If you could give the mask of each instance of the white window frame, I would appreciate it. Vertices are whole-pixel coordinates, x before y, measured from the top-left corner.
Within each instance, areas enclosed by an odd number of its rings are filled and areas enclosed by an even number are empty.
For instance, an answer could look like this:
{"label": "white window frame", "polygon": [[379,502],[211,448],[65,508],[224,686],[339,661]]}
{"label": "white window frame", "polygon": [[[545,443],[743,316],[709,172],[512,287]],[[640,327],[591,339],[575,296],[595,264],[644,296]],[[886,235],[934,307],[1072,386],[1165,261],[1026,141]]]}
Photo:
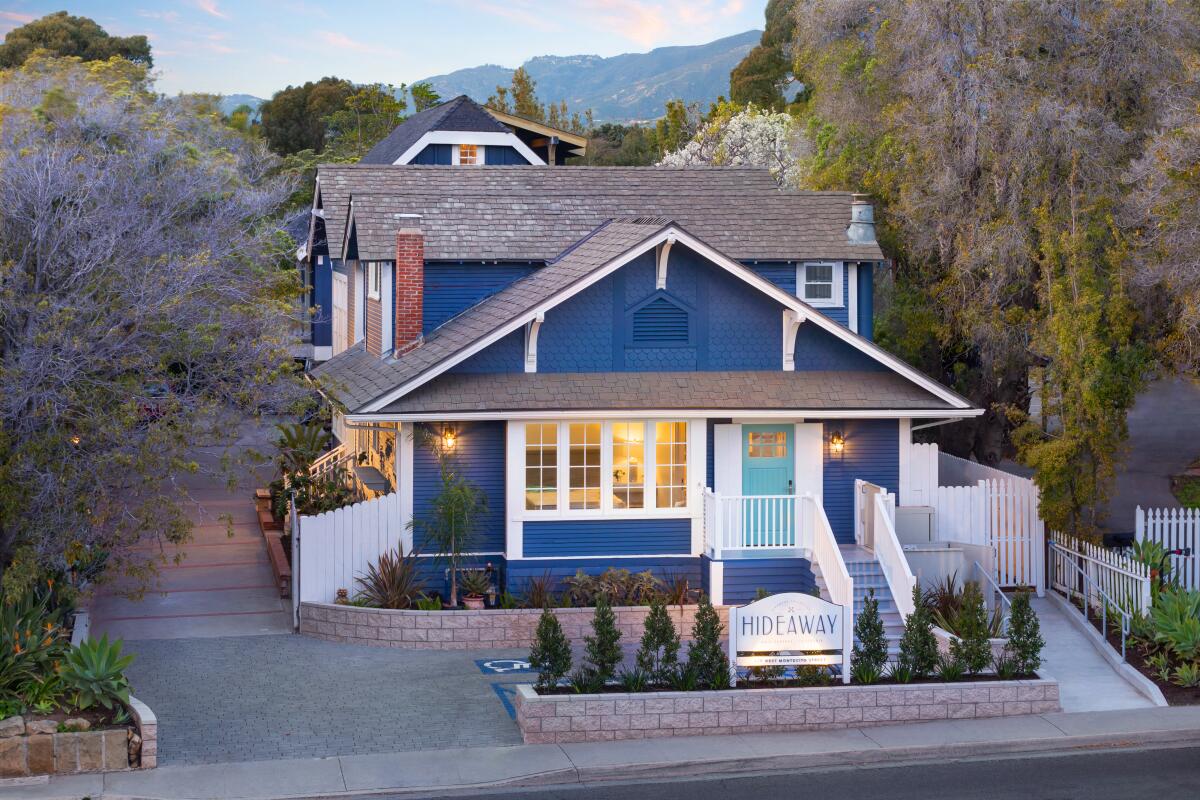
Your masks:
{"label": "white window frame", "polygon": [[369,299],[379,300],[382,298],[383,270],[381,262],[375,261],[369,261],[367,264],[367,295]]}
{"label": "white window frame", "polygon": [[[453,145],[453,157],[452,161],[455,166],[481,166],[485,164],[485,160],[486,146],[482,144],[465,142]],[[462,160],[462,147],[467,146],[475,148],[476,155],[474,163],[464,163]]]}
{"label": "white window frame", "polygon": [[[821,261],[823,262],[803,262],[797,266],[797,296],[809,305],[818,308],[822,307],[837,308],[844,306],[844,265],[840,262]],[[828,266],[832,268],[832,298],[828,299],[822,298],[811,299],[806,296],[807,282],[807,269],[811,266]]]}
{"label": "white window frame", "polygon": [[[622,420],[582,419],[559,420],[535,419],[521,421],[520,452],[509,452],[508,457],[520,459],[520,484],[515,494],[521,498],[519,513],[521,519],[530,520],[562,519],[653,518],[694,518],[700,493],[696,478],[703,473],[705,465],[698,461],[700,451],[697,446],[697,436],[706,436],[704,422],[684,417],[653,417]],[[643,490],[645,501],[652,506],[639,509],[615,508],[612,494],[612,427],[614,422],[642,422],[646,431]],[[558,508],[532,510],[525,507],[525,424],[552,424],[558,426]],[[569,425],[599,423],[601,427],[601,502],[599,509],[569,509]],[[656,473],[656,422],[681,422],[687,424],[687,504],[683,507],[657,508]]]}

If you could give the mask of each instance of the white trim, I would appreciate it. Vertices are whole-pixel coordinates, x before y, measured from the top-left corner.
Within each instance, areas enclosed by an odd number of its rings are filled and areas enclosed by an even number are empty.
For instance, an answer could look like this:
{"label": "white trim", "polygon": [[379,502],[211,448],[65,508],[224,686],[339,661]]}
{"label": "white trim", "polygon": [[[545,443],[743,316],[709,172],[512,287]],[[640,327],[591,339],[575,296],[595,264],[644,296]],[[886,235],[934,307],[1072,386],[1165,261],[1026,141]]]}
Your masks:
{"label": "white trim", "polygon": [[[366,261],[366,295],[368,299],[380,300],[383,292],[383,285],[382,268],[383,262],[379,261]],[[377,278],[379,283],[378,289],[376,285]]]}
{"label": "white trim", "polygon": [[[806,261],[798,264],[796,273],[797,297],[813,308],[840,308],[844,306],[843,299],[843,277],[844,266],[843,262],[831,261]],[[805,297],[806,271],[809,266],[831,266],[831,299],[827,300],[821,299],[812,300]]]}
{"label": "white trim", "polygon": [[537,373],[537,355],[538,337],[541,325],[545,322],[545,314],[540,314],[527,324],[525,330],[525,349],[524,372],[529,373]]}
{"label": "white trim", "polygon": [[783,355],[782,370],[787,371],[795,371],[795,343],[799,328],[804,320],[795,310],[789,308],[783,310]]}
{"label": "white trim", "polygon": [[662,291],[666,289],[667,282],[669,254],[672,247],[676,240],[674,236],[668,236],[665,242],[659,246],[657,255],[656,282],[656,290]]}
{"label": "white trim", "polygon": [[566,555],[526,557],[519,560],[524,561],[544,561],[567,560],[607,560],[630,559],[663,558],[698,558],[696,553],[650,553],[645,554],[599,555]]}
{"label": "white trim", "polygon": [[709,564],[709,600],[715,606],[719,606],[724,604],[723,597],[723,580],[724,562],[710,559]]}
{"label": "white trim", "polygon": [[414,514],[414,424],[401,423],[397,435],[397,459],[396,472],[397,476],[401,538],[401,545],[404,553],[411,553],[413,548],[413,535],[412,522]]}
{"label": "white trim", "polygon": [[507,560],[521,559],[523,552],[523,523],[522,516],[524,503],[525,461],[525,422],[508,421],[506,425],[506,449],[505,460],[506,490],[505,555]]}
{"label": "white trim", "polygon": [[386,262],[379,262],[381,290],[381,295],[379,299],[381,310],[381,347],[384,352],[392,351],[396,345],[394,338],[395,303],[394,280],[394,264]]}
{"label": "white trim", "polygon": [[858,263],[846,264],[846,278],[848,282],[848,326],[853,332],[858,333],[859,329],[858,309]]}
{"label": "white trim", "polygon": [[903,418],[898,420],[898,440],[899,454],[898,485],[897,500],[899,505],[908,504],[911,500],[911,431],[912,423],[911,419]]}
{"label": "white trim", "polygon": [[703,554],[704,530],[703,494],[707,480],[707,420],[689,420],[688,433],[688,505],[692,509],[691,546],[693,554],[699,555]]}
{"label": "white trim", "polygon": [[798,496],[810,494],[823,503],[824,441],[824,424],[797,422],[794,426],[793,448],[794,452],[794,478],[793,493]]}
{"label": "white trim", "polygon": [[[681,409],[529,411],[441,412],[389,414],[371,413],[346,414],[347,420],[356,422],[505,420],[545,420],[549,414],[558,420],[571,419],[640,419],[644,418],[699,419],[710,417],[731,417],[731,409]],[[736,414],[751,418],[768,420],[805,418],[810,419],[894,419],[904,417],[916,419],[967,418],[984,414],[984,409],[938,410],[888,409],[870,410],[844,410],[830,409],[810,410],[798,408],[782,410],[736,410]]]}
{"label": "white trim", "polygon": [[969,403],[909,365],[829,318],[795,296],[784,291],[739,263],[731,259],[679,228],[667,226],[645,240],[491,333],[398,387],[366,404],[360,413],[377,411],[487,347],[537,317],[591,286],[672,236],[690,249],[786,306],[798,312],[800,316],[873,358],[958,409],[968,412],[967,417],[982,413],[982,409],[972,409]]}
{"label": "white trim", "polygon": [[512,132],[467,132],[443,130],[429,131],[412,145],[393,163],[397,165],[408,164],[429,144],[473,144],[485,146],[510,146],[517,150],[532,165],[546,167],[546,163]]}
{"label": "white trim", "polygon": [[[366,298],[365,283],[367,270],[363,267],[362,260],[355,260],[353,265],[354,275],[354,295],[353,300],[355,307],[353,341],[357,343],[365,338],[366,320],[366,309],[365,302]],[[349,260],[342,259],[344,264]]]}
{"label": "white trim", "polygon": [[731,424],[724,423],[714,425],[714,491],[727,496],[738,496],[742,494],[742,425],[736,422]]}
{"label": "white trim", "polygon": [[312,349],[312,358],[316,361],[326,361],[333,357],[332,346],[316,346],[314,345]]}
{"label": "white trim", "polygon": [[[463,556],[475,557],[488,556],[502,557],[506,554],[502,551],[487,551],[485,552],[468,552],[460,554]],[[432,553],[424,554],[417,554],[417,558],[444,558],[440,554]]]}

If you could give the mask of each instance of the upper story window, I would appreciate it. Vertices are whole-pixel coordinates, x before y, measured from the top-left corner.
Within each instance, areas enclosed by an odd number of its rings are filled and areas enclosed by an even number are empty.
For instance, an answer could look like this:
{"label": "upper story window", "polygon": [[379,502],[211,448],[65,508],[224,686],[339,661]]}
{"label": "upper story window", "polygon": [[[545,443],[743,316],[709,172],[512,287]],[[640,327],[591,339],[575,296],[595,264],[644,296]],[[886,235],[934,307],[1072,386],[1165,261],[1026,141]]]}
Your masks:
{"label": "upper story window", "polygon": [[367,262],[367,278],[368,298],[379,300],[382,296],[382,276],[383,270],[380,262]]}
{"label": "upper story window", "polygon": [[458,165],[477,165],[481,163],[480,158],[479,145],[473,144],[460,144],[458,147]]}
{"label": "upper story window", "polygon": [[840,264],[832,263],[808,263],[798,266],[797,282],[800,298],[811,305],[819,307],[839,307],[843,305],[842,296],[842,268]]}

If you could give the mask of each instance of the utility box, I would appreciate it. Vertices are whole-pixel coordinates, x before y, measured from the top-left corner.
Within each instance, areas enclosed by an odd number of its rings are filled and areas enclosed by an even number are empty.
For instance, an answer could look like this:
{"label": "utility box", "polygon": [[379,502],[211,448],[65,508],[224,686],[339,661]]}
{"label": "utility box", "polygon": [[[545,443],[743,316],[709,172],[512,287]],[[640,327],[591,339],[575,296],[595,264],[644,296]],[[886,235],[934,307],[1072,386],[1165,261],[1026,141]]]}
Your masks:
{"label": "utility box", "polygon": [[897,538],[901,544],[919,544],[934,541],[935,537],[934,515],[936,510],[930,506],[904,506],[895,508],[895,524]]}

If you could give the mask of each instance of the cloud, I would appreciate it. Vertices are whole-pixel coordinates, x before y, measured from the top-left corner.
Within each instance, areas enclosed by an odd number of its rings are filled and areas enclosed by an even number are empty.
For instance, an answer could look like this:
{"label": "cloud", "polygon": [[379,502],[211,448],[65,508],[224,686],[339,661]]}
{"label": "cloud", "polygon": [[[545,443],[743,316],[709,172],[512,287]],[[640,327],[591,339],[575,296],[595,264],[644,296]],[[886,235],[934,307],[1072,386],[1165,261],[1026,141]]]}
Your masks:
{"label": "cloud", "polygon": [[348,49],[363,53],[381,53],[386,52],[385,49],[368,43],[352,39],[344,34],[332,31],[323,31],[318,33],[318,37],[333,47]]}
{"label": "cloud", "polygon": [[528,0],[500,0],[496,2],[489,0],[458,0],[458,4],[482,13],[511,20],[529,28],[547,32],[561,30],[562,26],[549,17],[545,12],[545,6],[533,3]]}
{"label": "cloud", "polygon": [[212,16],[228,20],[229,16],[219,8],[216,0],[195,0],[195,4],[199,9]]}
{"label": "cloud", "polygon": [[12,11],[4,10],[0,10],[0,19],[17,23],[26,24],[37,18],[35,16]]}

